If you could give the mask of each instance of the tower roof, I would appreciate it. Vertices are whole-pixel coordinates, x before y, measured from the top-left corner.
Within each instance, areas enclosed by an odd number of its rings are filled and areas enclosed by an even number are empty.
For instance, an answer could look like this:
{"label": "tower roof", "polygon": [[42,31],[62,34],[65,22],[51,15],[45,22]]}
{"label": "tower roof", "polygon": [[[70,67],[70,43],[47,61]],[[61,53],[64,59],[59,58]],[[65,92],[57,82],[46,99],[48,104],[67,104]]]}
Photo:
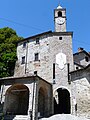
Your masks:
{"label": "tower roof", "polygon": [[61,5],[59,4],[57,8],[58,9],[62,9]]}

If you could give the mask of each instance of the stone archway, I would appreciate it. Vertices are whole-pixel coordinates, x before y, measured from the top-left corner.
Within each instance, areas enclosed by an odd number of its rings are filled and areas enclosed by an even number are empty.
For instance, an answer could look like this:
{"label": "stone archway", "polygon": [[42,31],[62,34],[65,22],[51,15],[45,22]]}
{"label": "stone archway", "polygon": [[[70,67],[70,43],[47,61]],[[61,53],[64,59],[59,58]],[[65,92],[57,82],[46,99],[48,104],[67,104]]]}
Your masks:
{"label": "stone archway", "polygon": [[38,97],[38,109],[39,117],[46,117],[48,114],[48,99],[47,90],[41,87],[39,90]]}
{"label": "stone archway", "polygon": [[70,94],[68,90],[63,88],[58,88],[56,92],[56,94],[54,100],[54,114],[64,114],[62,113],[66,114],[70,114]]}
{"label": "stone archway", "polygon": [[7,89],[5,96],[4,111],[5,114],[22,115],[27,115],[28,111],[29,97],[29,91],[28,87],[22,84],[15,84],[13,85]]}

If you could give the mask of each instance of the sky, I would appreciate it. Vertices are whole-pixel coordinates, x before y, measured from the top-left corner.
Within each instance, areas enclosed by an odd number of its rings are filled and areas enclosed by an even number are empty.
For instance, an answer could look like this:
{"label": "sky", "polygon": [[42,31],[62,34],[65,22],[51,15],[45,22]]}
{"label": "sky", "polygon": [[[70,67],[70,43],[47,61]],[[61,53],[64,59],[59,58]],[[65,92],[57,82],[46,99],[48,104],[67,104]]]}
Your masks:
{"label": "sky", "polygon": [[66,8],[67,24],[67,31],[73,32],[73,52],[75,53],[79,47],[80,47],[84,48],[88,53],[90,50],[90,0],[1,0],[0,3],[0,28],[9,27],[15,30],[19,36],[26,38],[40,33],[46,32],[50,30],[54,31],[54,9],[56,9],[59,4],[64,8]]}

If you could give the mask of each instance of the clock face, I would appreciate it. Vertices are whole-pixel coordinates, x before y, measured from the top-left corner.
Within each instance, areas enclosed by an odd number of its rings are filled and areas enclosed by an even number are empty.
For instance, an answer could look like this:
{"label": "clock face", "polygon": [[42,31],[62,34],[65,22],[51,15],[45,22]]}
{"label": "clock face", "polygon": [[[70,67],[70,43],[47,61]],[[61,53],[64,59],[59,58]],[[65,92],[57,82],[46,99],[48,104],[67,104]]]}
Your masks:
{"label": "clock face", "polygon": [[64,24],[65,20],[65,18],[59,18],[61,17],[57,18],[56,19],[56,23],[60,25]]}

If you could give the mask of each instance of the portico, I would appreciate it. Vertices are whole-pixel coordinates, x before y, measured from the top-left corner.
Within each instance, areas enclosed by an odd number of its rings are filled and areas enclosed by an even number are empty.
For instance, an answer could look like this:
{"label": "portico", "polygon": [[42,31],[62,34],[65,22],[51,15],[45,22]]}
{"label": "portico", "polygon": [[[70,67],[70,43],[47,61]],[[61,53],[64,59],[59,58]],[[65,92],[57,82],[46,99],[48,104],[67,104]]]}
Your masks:
{"label": "portico", "polygon": [[41,78],[35,75],[29,75],[31,76],[17,77],[13,77],[1,79],[1,88],[2,90],[0,94],[0,99],[2,104],[3,110],[4,115],[7,116],[12,116],[16,117],[17,115],[20,116],[27,116],[27,118],[31,118],[32,116],[32,120],[34,120],[38,118],[39,117],[43,117],[50,116],[52,113],[52,102],[51,104],[52,98],[52,85]]}

